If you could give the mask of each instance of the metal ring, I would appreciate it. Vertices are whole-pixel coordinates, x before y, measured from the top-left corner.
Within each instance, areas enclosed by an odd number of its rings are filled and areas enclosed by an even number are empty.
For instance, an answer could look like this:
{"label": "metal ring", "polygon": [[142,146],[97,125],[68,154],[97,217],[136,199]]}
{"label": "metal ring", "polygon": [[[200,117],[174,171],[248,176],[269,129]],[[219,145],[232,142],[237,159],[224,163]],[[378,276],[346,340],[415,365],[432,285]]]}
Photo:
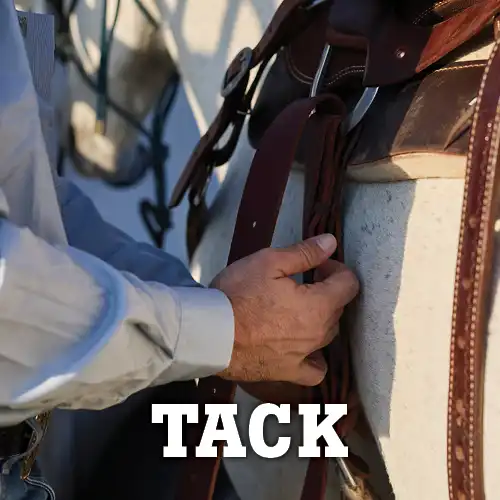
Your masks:
{"label": "metal ring", "polygon": [[379,87],[365,87],[363,93],[355,106],[349,113],[345,118],[341,126],[343,132],[346,134],[352,130],[364,117],[371,106],[378,92]]}
{"label": "metal ring", "polygon": [[[378,92],[379,87],[365,87],[363,93],[355,106],[345,118],[341,126],[342,131],[345,135],[352,130],[362,119],[372,104]],[[332,48],[329,44],[326,44],[324,48],[311,86],[310,95],[311,98],[316,97],[320,90],[324,76],[330,60]]]}

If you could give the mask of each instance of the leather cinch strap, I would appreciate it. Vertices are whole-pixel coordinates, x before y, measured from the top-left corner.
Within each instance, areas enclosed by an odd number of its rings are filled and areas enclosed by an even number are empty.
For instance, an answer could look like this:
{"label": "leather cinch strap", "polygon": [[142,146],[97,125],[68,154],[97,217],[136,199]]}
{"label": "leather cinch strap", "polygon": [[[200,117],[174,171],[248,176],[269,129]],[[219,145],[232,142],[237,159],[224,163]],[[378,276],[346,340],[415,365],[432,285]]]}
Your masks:
{"label": "leather cinch strap", "polygon": [[494,226],[499,214],[500,192],[500,49],[497,43],[488,62],[481,85],[473,121],[467,165],[456,274],[452,324],[448,416],[448,474],[450,500],[485,500],[483,471],[483,407],[486,340],[490,303],[491,273],[494,251]]}

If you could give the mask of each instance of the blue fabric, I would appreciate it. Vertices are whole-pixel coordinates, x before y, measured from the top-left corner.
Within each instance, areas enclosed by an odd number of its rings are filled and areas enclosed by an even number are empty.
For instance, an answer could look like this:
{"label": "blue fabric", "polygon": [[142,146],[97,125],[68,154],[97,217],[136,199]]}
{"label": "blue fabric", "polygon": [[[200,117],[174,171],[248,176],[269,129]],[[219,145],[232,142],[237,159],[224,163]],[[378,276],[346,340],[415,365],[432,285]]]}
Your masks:
{"label": "blue fabric", "polygon": [[99,258],[120,271],[128,271],[144,281],[154,281],[169,286],[183,287],[188,286],[200,286],[191,276],[189,271],[179,259],[147,243],[138,242],[116,227],[104,221],[91,199],[87,196],[74,184],[66,179],[58,177],[55,184],[63,221],[69,244],[74,247]]}
{"label": "blue fabric", "polygon": [[10,470],[9,473],[0,473],[0,500],[55,500],[55,494],[51,487],[45,482],[36,465],[35,465],[31,474],[26,480],[21,479],[20,472],[20,463],[16,463]]}
{"label": "blue fabric", "polygon": [[35,439],[32,447],[22,454],[0,460],[0,500],[55,500],[55,494],[53,490],[45,481],[36,463],[34,465],[29,476],[24,481],[21,477],[21,471],[23,458],[32,451],[34,447],[40,442],[43,436],[42,430],[37,422],[32,419],[26,421],[32,428],[34,433]]}

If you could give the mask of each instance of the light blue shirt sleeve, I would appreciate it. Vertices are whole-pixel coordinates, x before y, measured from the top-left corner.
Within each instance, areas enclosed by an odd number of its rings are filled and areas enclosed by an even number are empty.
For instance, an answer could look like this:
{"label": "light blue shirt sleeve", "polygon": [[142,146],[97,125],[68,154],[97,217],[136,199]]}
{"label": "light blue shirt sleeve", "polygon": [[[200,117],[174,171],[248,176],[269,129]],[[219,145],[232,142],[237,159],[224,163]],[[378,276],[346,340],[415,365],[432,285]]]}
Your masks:
{"label": "light blue shirt sleeve", "polygon": [[119,271],[97,257],[68,245],[52,245],[37,236],[28,228],[20,228],[6,219],[0,219],[0,380],[0,423],[5,424],[53,407],[77,409],[84,408],[99,409],[118,403],[137,391],[152,385],[209,376],[223,370],[229,363],[232,351],[234,330],[232,307],[226,296],[217,290],[183,286],[167,286],[158,282],[142,280],[130,272]]}
{"label": "light blue shirt sleeve", "polygon": [[[230,362],[234,339],[233,309],[229,300],[222,291],[200,287],[177,259],[149,245],[136,242],[114,227],[104,222],[89,199],[74,186],[52,175],[47,147],[50,132],[45,134],[43,122],[50,122],[51,106],[40,106],[43,96],[35,91],[25,49],[31,45],[33,57],[39,56],[44,45],[37,46],[35,37],[42,32],[29,25],[36,14],[28,14],[27,38],[23,40],[12,0],[0,0],[0,196],[0,428],[54,407],[97,409],[112,406],[145,387],[174,381],[206,377],[225,369]],[[38,61],[32,68],[48,69],[47,61]]]}

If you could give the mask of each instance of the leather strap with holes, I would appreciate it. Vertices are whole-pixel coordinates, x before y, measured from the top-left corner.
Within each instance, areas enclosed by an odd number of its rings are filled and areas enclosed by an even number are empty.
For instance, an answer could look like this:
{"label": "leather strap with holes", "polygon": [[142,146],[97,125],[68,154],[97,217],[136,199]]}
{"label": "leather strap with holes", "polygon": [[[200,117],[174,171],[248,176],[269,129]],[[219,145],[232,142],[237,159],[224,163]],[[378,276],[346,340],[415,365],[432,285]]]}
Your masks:
{"label": "leather strap with holes", "polygon": [[451,338],[447,449],[449,494],[451,500],[484,500],[485,495],[483,472],[483,408],[486,341],[490,303],[491,274],[494,251],[494,225],[500,214],[500,50],[497,42],[486,67],[475,108],[468,155],[456,271]]}
{"label": "leather strap with holes", "polygon": [[[178,206],[189,188],[194,189],[196,195],[200,195],[212,168],[227,162],[234,151],[247,112],[258,82],[267,62],[290,38],[298,30],[303,26],[311,14],[305,7],[309,4],[311,0],[284,0],[278,8],[257,45],[252,49],[243,49],[234,59],[228,69],[224,78],[224,86],[232,85],[232,89],[225,98],[219,112],[207,131],[201,138],[188,161],[173,191],[170,202],[170,208]],[[228,145],[221,150],[216,149],[217,143],[230,126],[235,127]],[[258,75],[247,93],[247,87],[250,70],[261,65]]]}
{"label": "leather strap with holes", "polygon": [[[313,99],[304,99],[296,101],[285,109],[276,119],[266,133],[254,157],[246,183],[238,213],[227,265],[257,251],[271,246],[274,231],[282,201],[296,152],[304,131],[312,116],[320,123],[319,127],[328,132],[326,143],[330,146],[322,148],[322,152],[330,156],[317,157],[319,166],[324,167],[328,166],[333,178],[334,157],[340,155],[336,150],[340,148],[337,142],[338,131],[344,112],[344,105],[333,95],[324,95]],[[222,443],[218,444],[218,456],[213,458],[195,458],[194,448],[199,442],[206,420],[204,409],[205,403],[227,403],[233,400],[236,385],[216,377],[209,377],[199,381],[200,411],[200,424],[189,428],[188,458],[185,463],[180,486],[177,492],[177,499],[207,500],[212,498],[215,482],[221,459]],[[309,500],[321,500],[324,495],[324,481],[309,485],[301,498]],[[326,458],[318,461],[312,461],[310,465],[322,475],[326,468]],[[333,373],[329,375],[329,387],[335,375]],[[332,384],[338,389],[341,384]],[[267,387],[272,387],[273,383],[267,383]],[[245,389],[250,388],[251,384],[246,384]],[[336,395],[341,393],[336,390]]]}

